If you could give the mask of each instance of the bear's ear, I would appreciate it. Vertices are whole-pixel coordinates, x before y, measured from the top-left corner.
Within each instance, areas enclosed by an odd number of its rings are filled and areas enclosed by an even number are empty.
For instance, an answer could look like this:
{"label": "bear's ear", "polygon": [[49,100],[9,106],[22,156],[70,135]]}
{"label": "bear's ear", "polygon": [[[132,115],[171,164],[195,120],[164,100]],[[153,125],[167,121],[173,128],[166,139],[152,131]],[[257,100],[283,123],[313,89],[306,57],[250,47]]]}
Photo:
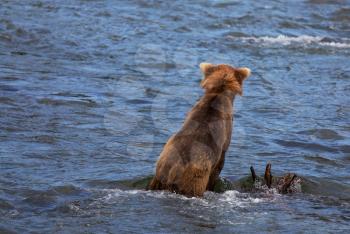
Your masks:
{"label": "bear's ear", "polygon": [[200,66],[199,64],[201,70],[203,74],[206,74],[208,70],[209,69],[213,67],[214,67],[214,65],[209,63],[203,62],[204,63],[200,63]]}
{"label": "bear's ear", "polygon": [[236,76],[240,84],[242,84],[243,80],[244,80],[250,76],[251,72],[251,70],[250,69],[246,67],[241,67],[243,68],[237,68],[236,71]]}

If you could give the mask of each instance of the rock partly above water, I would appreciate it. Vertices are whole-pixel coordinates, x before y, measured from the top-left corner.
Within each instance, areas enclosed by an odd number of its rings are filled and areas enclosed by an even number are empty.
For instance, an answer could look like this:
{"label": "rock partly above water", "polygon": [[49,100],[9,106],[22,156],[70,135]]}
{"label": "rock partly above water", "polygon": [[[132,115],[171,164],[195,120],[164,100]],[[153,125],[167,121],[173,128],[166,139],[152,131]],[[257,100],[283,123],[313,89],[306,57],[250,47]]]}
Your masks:
{"label": "rock partly above water", "polygon": [[[282,176],[273,176],[272,181],[270,187],[263,177],[258,177],[254,179],[250,176],[246,176],[236,180],[228,179],[230,178],[221,177],[216,181],[213,192],[222,193],[229,190],[236,190],[242,192],[252,192],[250,193],[259,192],[263,192],[271,189],[283,194],[290,193],[296,193],[303,192],[304,184],[305,179],[303,179],[295,174],[291,173],[288,173]],[[133,188],[136,189],[147,189],[148,184],[152,179],[154,175],[150,175],[143,178],[121,181],[116,186],[127,189]]]}
{"label": "rock partly above water", "polygon": [[[350,186],[340,184],[330,180],[322,179],[301,177],[294,173],[285,173],[284,175],[276,176],[271,174],[271,164],[267,164],[265,172],[263,176],[257,176],[253,167],[250,168],[251,174],[248,176],[244,176],[238,179],[233,179],[229,177],[221,177],[216,181],[213,192],[219,193],[223,193],[230,190],[235,190],[244,193],[270,193],[291,194],[302,193],[325,196],[331,196],[346,200],[350,199]],[[114,184],[118,187],[126,189],[135,189],[146,190],[148,185],[154,176],[150,175],[145,177],[136,179],[120,181]]]}
{"label": "rock partly above water", "polygon": [[[263,176],[258,177],[254,181],[251,175],[244,176],[238,179],[233,179],[229,177],[221,177],[215,182],[214,192],[221,193],[232,190],[238,191],[244,193],[269,193],[292,194],[296,194],[300,193],[323,196],[328,196],[345,200],[350,200],[350,186],[338,183],[334,181],[325,179],[316,178],[312,177],[308,178],[291,173],[286,173],[286,174],[272,177],[272,182],[270,188],[267,184]],[[149,183],[152,179],[154,175],[151,175],[140,178],[120,181],[114,183],[114,186],[126,190],[131,189],[146,190]]]}

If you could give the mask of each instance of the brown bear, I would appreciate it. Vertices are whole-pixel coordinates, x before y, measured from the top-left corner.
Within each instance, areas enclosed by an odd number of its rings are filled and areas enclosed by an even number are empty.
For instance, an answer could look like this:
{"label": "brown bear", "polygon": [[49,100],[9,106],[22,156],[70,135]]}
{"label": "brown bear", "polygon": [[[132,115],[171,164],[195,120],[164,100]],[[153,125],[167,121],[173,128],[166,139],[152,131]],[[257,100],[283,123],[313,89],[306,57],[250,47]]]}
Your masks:
{"label": "brown bear", "polygon": [[215,181],[217,180],[224,165],[225,155],[230,143],[231,138],[233,115],[233,102],[236,94],[242,95],[242,86],[243,82],[250,74],[249,68],[235,68],[225,64],[217,65],[206,63],[201,63],[200,68],[204,75],[204,79],[201,82],[201,87],[205,90],[205,94],[196,104],[188,114],[181,129],[169,139],[160,155],[156,168],[156,174],[148,186],[148,189],[155,190],[167,190],[185,195],[190,197],[195,196],[202,196],[206,190],[213,190]]}

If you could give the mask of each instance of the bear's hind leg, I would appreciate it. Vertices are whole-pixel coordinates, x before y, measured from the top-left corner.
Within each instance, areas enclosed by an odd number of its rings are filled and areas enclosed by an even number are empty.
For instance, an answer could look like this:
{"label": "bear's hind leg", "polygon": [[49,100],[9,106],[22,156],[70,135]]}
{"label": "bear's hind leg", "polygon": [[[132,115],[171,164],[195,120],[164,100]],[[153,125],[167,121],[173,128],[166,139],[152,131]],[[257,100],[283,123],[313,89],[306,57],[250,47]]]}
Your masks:
{"label": "bear's hind leg", "polygon": [[156,178],[156,176],[153,177],[153,178],[148,185],[147,184],[146,190],[161,190],[162,188],[161,182]]}
{"label": "bear's hind leg", "polygon": [[210,172],[209,165],[205,165],[204,167],[199,167],[195,165],[190,165],[185,169],[181,183],[179,187],[179,192],[184,195],[190,197],[199,197],[203,196],[203,195],[206,190],[207,184],[208,184]]}
{"label": "bear's hind leg", "polygon": [[224,166],[225,156],[225,151],[222,152],[222,153],[219,161],[212,170],[210,175],[208,184],[206,189],[210,191],[214,191],[215,184]]}

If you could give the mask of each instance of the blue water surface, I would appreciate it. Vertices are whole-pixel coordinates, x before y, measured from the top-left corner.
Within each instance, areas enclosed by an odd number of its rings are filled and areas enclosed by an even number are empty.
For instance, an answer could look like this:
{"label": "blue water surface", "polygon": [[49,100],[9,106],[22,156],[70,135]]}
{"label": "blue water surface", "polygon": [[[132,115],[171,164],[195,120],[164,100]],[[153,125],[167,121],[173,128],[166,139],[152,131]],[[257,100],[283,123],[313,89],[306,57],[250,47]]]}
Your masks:
{"label": "blue water surface", "polygon": [[[35,0],[2,0],[0,7],[0,233],[251,233],[260,232],[293,233],[346,233],[350,231],[350,24],[350,2],[345,0],[248,1],[228,0],[163,1]],[[289,195],[267,194],[256,195],[229,191],[222,194],[206,193],[204,198],[188,198],[175,194],[128,189],[120,185],[120,181],[142,178],[153,173],[156,161],[166,140],[180,128],[186,114],[203,93],[199,85],[201,74],[197,65],[203,61],[249,67],[253,73],[244,85],[243,96],[236,98],[233,136],[222,175],[237,178],[247,175],[252,164],[261,174],[267,162],[271,162],[274,175],[291,171],[314,182],[320,188],[310,193]]]}

